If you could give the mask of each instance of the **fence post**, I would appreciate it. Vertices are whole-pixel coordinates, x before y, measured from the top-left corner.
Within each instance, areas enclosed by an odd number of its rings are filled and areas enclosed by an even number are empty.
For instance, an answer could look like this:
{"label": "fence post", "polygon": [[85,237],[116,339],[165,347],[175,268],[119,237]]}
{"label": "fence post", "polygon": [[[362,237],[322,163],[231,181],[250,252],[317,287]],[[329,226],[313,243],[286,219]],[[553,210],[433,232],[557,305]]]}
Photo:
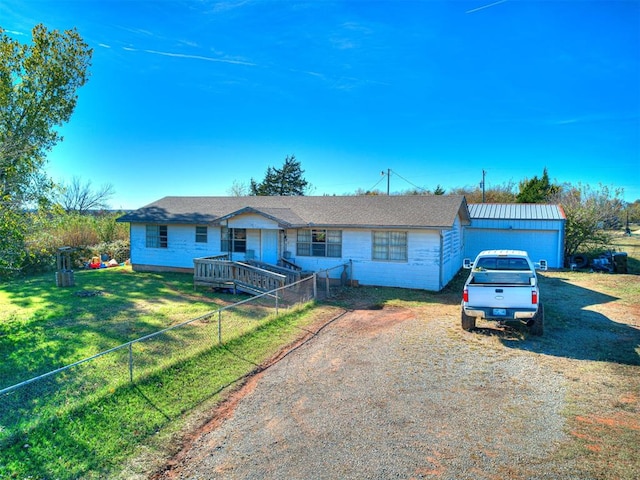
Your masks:
{"label": "fence post", "polygon": [[275,298],[275,308],[276,318],[279,314],[278,309],[278,305],[279,291],[276,291]]}
{"label": "fence post", "polygon": [[326,297],[329,298],[330,296],[329,276],[329,272],[328,268],[325,272],[326,278],[325,276],[325,281]]}
{"label": "fence post", "polygon": [[221,346],[222,343],[222,333],[221,314],[222,312],[219,308],[218,313],[218,341]]}
{"label": "fence post", "polygon": [[130,379],[130,383],[133,383],[133,359],[132,346],[133,342],[129,343],[129,367]]}
{"label": "fence post", "polygon": [[316,299],[317,299],[317,277],[316,273],[313,273],[312,277],[313,283],[313,298]]}

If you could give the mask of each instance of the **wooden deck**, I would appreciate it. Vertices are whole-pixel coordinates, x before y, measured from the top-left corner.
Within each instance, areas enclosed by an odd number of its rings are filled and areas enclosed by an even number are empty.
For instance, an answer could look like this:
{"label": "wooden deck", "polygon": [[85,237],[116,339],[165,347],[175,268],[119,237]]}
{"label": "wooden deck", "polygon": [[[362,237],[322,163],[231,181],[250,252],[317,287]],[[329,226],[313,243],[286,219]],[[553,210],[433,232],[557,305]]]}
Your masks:
{"label": "wooden deck", "polygon": [[245,262],[237,262],[228,260],[228,255],[214,257],[208,257],[194,259],[194,289],[198,286],[204,286],[216,288],[231,288],[235,291],[242,291],[253,294],[259,294],[271,291],[299,280],[302,272],[252,260]]}

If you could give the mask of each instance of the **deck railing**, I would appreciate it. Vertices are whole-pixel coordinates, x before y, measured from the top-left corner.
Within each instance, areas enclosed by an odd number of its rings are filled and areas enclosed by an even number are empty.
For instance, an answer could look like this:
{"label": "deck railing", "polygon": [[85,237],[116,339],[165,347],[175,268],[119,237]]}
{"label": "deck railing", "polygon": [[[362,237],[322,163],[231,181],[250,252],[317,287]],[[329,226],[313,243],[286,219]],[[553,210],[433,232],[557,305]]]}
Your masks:
{"label": "deck railing", "polygon": [[285,286],[288,276],[244,263],[231,261],[226,258],[212,257],[194,259],[194,286],[227,287],[252,293],[258,293],[267,292]]}
{"label": "deck railing", "polygon": [[208,285],[215,279],[228,278],[229,274],[227,263],[229,259],[229,255],[219,255],[217,256],[205,257],[194,259],[194,287],[198,285]]}
{"label": "deck railing", "polygon": [[246,263],[253,266],[276,273],[286,276],[285,284],[289,284],[294,283],[300,280],[302,276],[301,272],[301,268],[294,264],[298,269],[293,269],[289,267],[284,267],[255,260],[247,260]]}

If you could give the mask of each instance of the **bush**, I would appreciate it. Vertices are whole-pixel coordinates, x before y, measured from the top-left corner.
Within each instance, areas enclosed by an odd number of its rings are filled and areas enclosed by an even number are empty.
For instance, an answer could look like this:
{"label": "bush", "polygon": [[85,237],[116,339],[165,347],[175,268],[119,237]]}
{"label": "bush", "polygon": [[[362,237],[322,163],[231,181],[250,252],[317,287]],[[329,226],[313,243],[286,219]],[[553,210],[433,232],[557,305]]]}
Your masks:
{"label": "bush", "polygon": [[56,262],[56,252],[45,249],[35,251],[29,250],[22,263],[21,272],[27,274],[35,274],[55,270]]}
{"label": "bush", "polygon": [[105,253],[110,259],[115,259],[118,263],[122,263],[130,258],[130,245],[129,241],[119,240],[109,242],[103,242],[90,248],[93,253],[92,256],[100,256]]}
{"label": "bush", "polygon": [[76,213],[55,212],[35,213],[29,216],[29,231],[25,240],[25,247],[26,255],[21,265],[21,271],[29,274],[54,270],[56,265],[56,256],[59,247],[73,247],[72,262],[74,268],[81,268],[95,256],[105,254],[121,263],[127,260],[130,255],[128,225],[115,222],[119,214],[112,213],[92,215],[80,215]]}

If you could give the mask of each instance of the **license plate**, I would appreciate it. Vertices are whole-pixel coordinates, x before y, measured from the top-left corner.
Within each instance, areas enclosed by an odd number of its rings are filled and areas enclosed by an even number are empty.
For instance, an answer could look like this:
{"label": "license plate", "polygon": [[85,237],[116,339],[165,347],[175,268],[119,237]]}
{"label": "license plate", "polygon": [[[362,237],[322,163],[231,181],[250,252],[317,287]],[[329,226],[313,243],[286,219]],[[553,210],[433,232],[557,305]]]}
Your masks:
{"label": "license plate", "polygon": [[498,308],[494,308],[493,311],[493,315],[498,316],[506,316],[506,309]]}

